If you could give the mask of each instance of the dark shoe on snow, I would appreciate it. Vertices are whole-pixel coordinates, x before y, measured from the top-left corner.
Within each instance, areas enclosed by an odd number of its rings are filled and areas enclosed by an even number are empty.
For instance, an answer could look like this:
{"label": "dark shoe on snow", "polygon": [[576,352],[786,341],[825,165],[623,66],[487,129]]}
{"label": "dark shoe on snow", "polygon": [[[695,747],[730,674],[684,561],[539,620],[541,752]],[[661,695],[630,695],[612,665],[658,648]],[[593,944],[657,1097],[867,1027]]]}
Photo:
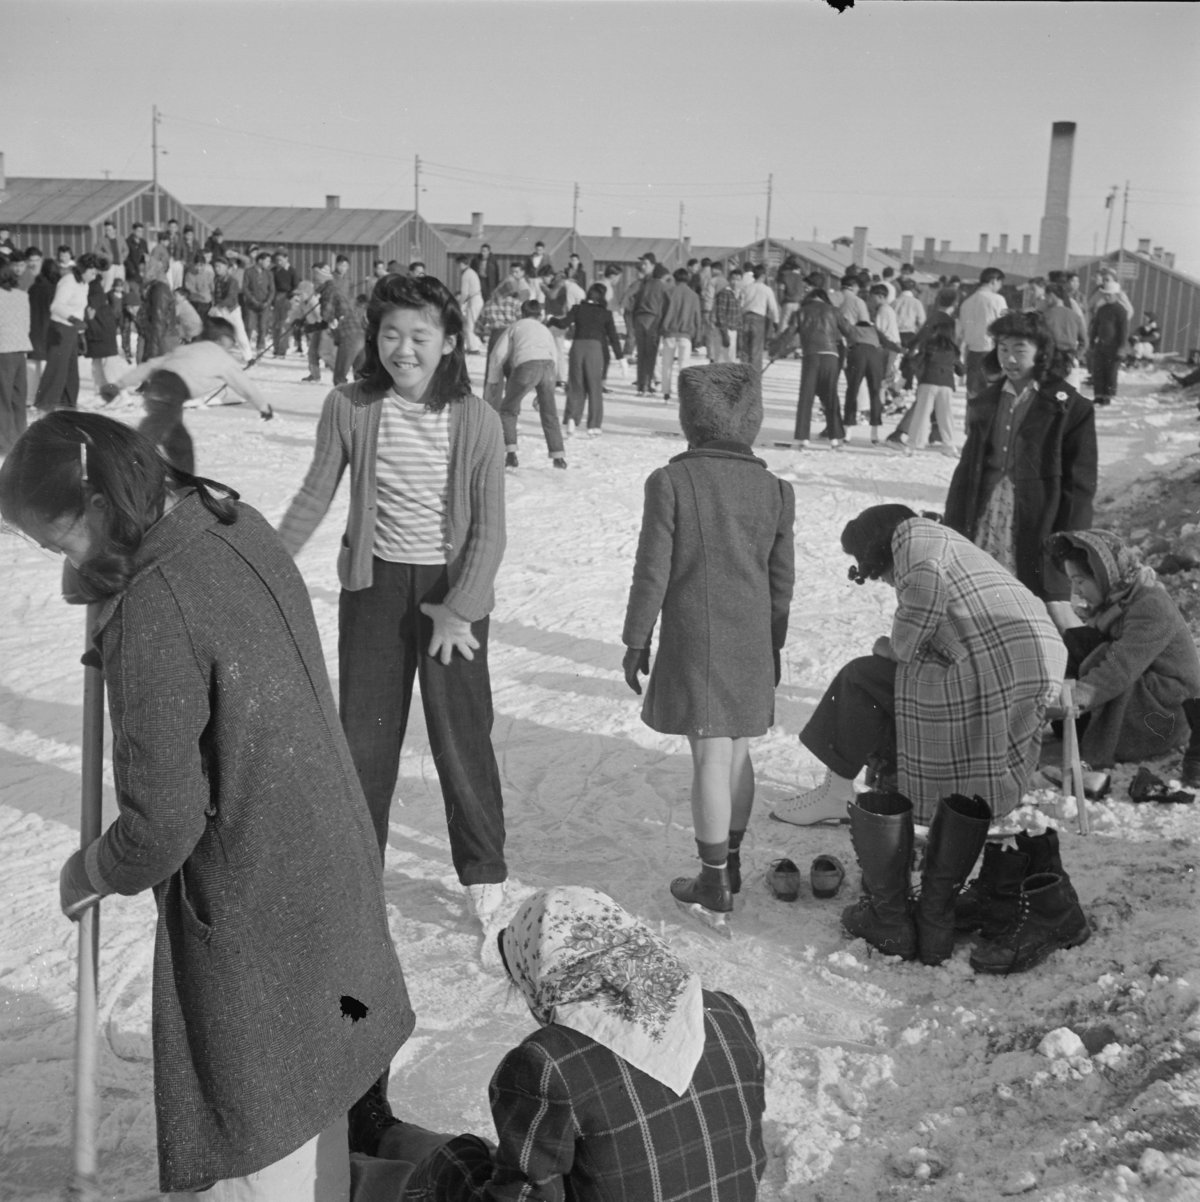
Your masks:
{"label": "dark shoe on snow", "polygon": [[1024,972],[1040,964],[1054,951],[1079,946],[1088,940],[1092,931],[1067,877],[1049,873],[1039,873],[1031,876],[1023,883],[1018,918],[1011,930],[999,939],[978,945],[970,956],[971,967],[978,973],[1001,975]]}
{"label": "dark shoe on snow", "polygon": [[829,899],[836,896],[845,878],[845,869],[839,858],[823,854],[814,858],[810,868],[810,884],[815,897],[821,899]]}
{"label": "dark shoe on snow", "polygon": [[505,460],[505,468],[515,470],[519,468],[519,462],[517,454],[511,451],[506,453]]}
{"label": "dark shoe on snow", "polygon": [[772,862],[766,873],[766,883],[769,890],[776,899],[786,902],[794,902],[799,898],[802,880],[800,870],[790,858],[782,858]]}
{"label": "dark shoe on snow", "polygon": [[1160,803],[1189,804],[1194,801],[1194,793],[1183,790],[1172,790],[1167,783],[1144,766],[1140,766],[1129,786],[1129,796],[1134,803]]}
{"label": "dark shoe on snow", "polygon": [[727,866],[719,868],[702,863],[698,876],[677,878],[671,882],[670,891],[680,909],[725,937],[730,937],[728,926],[729,915],[733,908],[733,899]]}

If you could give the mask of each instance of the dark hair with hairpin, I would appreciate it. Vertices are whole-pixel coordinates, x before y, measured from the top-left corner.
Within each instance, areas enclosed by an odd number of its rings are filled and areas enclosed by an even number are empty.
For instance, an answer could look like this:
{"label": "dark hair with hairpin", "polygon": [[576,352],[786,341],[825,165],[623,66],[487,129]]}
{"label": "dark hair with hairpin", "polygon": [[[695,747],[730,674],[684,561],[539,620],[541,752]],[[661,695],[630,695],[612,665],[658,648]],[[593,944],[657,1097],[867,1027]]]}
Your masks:
{"label": "dark hair with hairpin", "polygon": [[194,488],[207,508],[224,524],[236,522],[238,493],[228,487],[175,468],[160,456],[152,442],[134,428],[102,415],[61,409],[48,414],[22,433],[0,468],[0,519],[24,533],[30,525],[82,517],[92,496],[104,498],[104,539],[84,565],[77,569],[79,594],[70,600],[99,601],[123,592],[133,575],[135,556],[147,531],[164,515],[168,492]]}

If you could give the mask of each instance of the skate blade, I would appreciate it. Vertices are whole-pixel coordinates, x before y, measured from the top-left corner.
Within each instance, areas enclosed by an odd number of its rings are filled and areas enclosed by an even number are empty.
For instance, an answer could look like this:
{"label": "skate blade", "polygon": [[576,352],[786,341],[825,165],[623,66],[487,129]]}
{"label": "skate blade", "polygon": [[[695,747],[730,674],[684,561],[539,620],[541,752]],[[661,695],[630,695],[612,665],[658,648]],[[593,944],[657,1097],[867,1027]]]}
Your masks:
{"label": "skate blade", "polygon": [[685,914],[695,919],[704,926],[725,939],[732,939],[732,931],[729,924],[729,914],[711,911],[697,903],[687,903],[676,899],[676,905]]}

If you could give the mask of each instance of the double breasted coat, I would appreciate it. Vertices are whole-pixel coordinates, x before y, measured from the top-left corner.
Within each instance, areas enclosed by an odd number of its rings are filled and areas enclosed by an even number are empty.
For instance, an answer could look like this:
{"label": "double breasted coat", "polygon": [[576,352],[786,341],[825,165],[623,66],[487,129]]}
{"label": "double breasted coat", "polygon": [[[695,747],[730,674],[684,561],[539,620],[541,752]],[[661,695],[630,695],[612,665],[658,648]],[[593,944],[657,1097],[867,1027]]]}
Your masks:
{"label": "double breasted coat", "polygon": [[930,822],[940,799],[954,793],[982,796],[998,817],[1018,806],[1040,751],[1040,733],[1048,703],[1057,697],[1066,667],[1066,649],[1043,604],[988,554],[953,531],[929,519],[914,518],[902,523],[893,535],[894,585],[898,597],[890,644],[899,664],[895,684],[898,790],[912,801],[917,821]]}
{"label": "double breasted coat", "polygon": [[648,647],[661,612],[659,643],[645,695],[642,718],[649,727],[664,733],[738,737],[764,734],[774,719],[775,657],[785,642],[793,583],[794,494],[791,485],[770,473],[749,447],[739,443],[710,442],[673,458],[667,466],[655,470],[646,480],[644,513],[623,635],[626,647]]}
{"label": "double breasted coat", "polygon": [[370,818],[340,725],[305,584],[279,538],[257,511],[239,504],[236,522],[223,525],[192,491],[150,529],[136,555],[135,574],[126,590],[103,605],[95,634],[107,681],[119,815],[84,857],[92,881],[124,895],[153,889],[157,903],[152,1020],[160,1185],[164,1192],[202,1189],[219,1179],[244,1176],[278,1160],[329,1126],[381,1074],[415,1022],[387,927],[379,855]]}
{"label": "double breasted coat", "polygon": [[[1014,490],[1014,546],[1018,580],[1043,600],[1067,600],[1071,596],[1068,582],[1050,563],[1044,543],[1053,532],[1090,528],[1097,480],[1097,450],[1093,404],[1064,381],[1051,375],[1042,381],[1016,429],[1012,474]],[[967,404],[966,441],[951,481],[945,505],[945,524],[972,539],[988,501],[983,484],[989,446],[996,432],[996,421],[1004,380],[993,382]]]}

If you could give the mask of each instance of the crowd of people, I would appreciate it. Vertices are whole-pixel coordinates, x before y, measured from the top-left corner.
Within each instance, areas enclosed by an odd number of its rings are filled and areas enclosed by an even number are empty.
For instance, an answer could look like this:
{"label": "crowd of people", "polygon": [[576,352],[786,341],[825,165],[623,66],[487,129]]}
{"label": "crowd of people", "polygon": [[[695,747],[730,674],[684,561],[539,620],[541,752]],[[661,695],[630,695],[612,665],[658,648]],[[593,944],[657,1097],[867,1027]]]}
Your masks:
{"label": "crowd of people", "polygon": [[[731,995],[707,991],[657,934],[602,893],[576,885],[539,890],[508,921],[504,802],[493,742],[488,623],[505,546],[504,473],[516,467],[518,407],[534,392],[554,464],[581,419],[598,436],[610,364],[635,357],[638,394],[675,399],[687,448],[649,476],[623,634],[623,673],[651,729],[689,738],[697,873],[672,879],[668,893],[691,916],[728,931],[756,789],[749,742],[773,724],[795,576],[793,491],[757,454],[765,360],[801,350],[796,447],[810,446],[812,401],[821,401],[831,445],[858,423],[861,387],[872,440],[881,444],[884,407],[914,393],[901,440],[924,447],[932,418],[956,464],[941,516],[883,504],[861,512],[841,534],[852,580],[885,582],[897,593],[892,628],[834,678],[798,738],[827,771],[819,785],[777,806],[771,817],[798,826],[848,822],[862,874],[861,898],[841,915],[845,932],[885,954],[939,966],[968,933],[977,973],[1023,973],[1092,933],[1052,831],[1007,840],[988,831],[1021,803],[1051,723],[1073,696],[1085,747],[1096,765],[1185,749],[1184,775],[1200,782],[1200,660],[1178,609],[1130,549],[1091,525],[1098,474],[1094,406],[1070,381],[1085,350],[1070,276],[1048,283],[1045,301],[1006,298],[992,268],[967,297],[942,280],[926,309],[912,275],[829,279],[787,261],[772,287],[764,270],[697,263],[669,273],[648,254],[628,287],[615,270],[590,286],[578,261],[556,270],[541,247],[502,276],[488,253],[462,263],[457,295],[421,267],[381,264],[368,293],[346,283],[349,261],[315,267],[306,291],[283,255],[235,256],[216,233],[204,248],[168,229],[109,292],[173,311],[181,287],[202,326],[190,343],[148,318],[134,368],[109,376],[109,340],[96,343],[105,399],[140,385],[149,412],[141,430],[75,407],[78,332],[94,319],[113,259],[89,252],[65,265],[52,289],[36,423],[14,433],[0,471],[0,517],[69,562],[67,596],[99,606],[93,639],[109,690],[119,811],[111,827],[62,867],[61,908],[73,919],[104,896],[154,890],[159,909],[153,1027],[161,1188],[213,1198],[347,1200],[353,1178],[358,1202],[524,1198],[753,1199],[763,1170],[764,1063],[747,1010]],[[427,1131],[391,1112],[388,1067],[415,1024],[383,906],[382,865],[414,683],[418,681],[457,874],[470,911],[538,1025],[497,1067],[489,1092],[497,1140]],[[224,385],[271,414],[232,352],[285,354],[299,323],[312,377],[334,362],[308,469],[276,532],[230,488],[199,477],[178,414],[184,399]],[[329,683],[306,586],[292,560],[326,515],[347,468],[351,495],[339,551],[338,698]],[[1128,328],[1115,279],[1097,289],[1091,330]],[[949,394],[965,376],[968,418],[960,447]],[[916,825],[928,827],[915,903],[910,878]],[[483,399],[471,388],[469,354],[486,356]],[[1109,362],[1091,343],[1093,380],[1108,381]]]}

